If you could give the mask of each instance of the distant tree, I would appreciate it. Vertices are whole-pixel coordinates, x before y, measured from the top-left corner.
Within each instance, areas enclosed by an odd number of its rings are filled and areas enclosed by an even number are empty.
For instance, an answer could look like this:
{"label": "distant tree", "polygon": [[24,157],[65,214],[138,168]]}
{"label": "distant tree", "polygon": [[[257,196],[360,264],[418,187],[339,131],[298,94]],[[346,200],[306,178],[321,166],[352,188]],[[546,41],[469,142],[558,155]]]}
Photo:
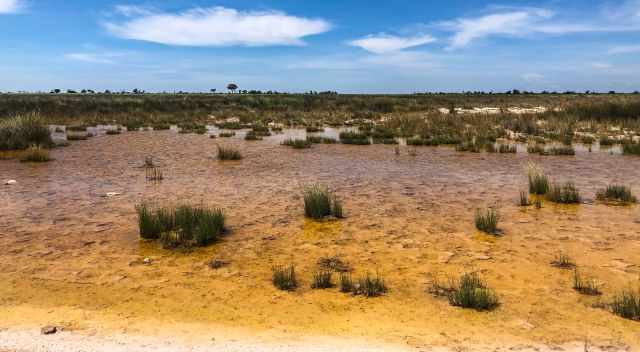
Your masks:
{"label": "distant tree", "polygon": [[62,91],[59,89],[55,89],[52,91],[56,94],[58,94]]}
{"label": "distant tree", "polygon": [[640,94],[640,92],[636,90],[637,91],[635,91],[631,94],[636,94],[634,95]]}
{"label": "distant tree", "polygon": [[609,94],[617,94],[615,93],[617,92],[612,90],[607,93]]}
{"label": "distant tree", "polygon": [[74,90],[68,89],[67,92],[67,94],[75,94],[78,93]]}
{"label": "distant tree", "polygon": [[210,89],[210,93],[216,93],[216,89]]}
{"label": "distant tree", "polygon": [[231,83],[227,85],[227,89],[233,93],[238,89],[238,85],[234,83]]}

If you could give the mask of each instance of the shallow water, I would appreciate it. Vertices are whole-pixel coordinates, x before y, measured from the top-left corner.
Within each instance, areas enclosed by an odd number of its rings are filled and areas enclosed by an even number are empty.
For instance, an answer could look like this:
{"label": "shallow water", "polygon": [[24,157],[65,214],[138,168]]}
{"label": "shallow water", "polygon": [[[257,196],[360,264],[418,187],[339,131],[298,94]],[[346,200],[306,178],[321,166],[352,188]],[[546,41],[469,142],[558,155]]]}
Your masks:
{"label": "shallow water", "polygon": [[[588,339],[604,344],[640,346],[639,325],[592,306],[638,280],[640,259],[640,214],[637,207],[612,207],[594,202],[596,190],[616,181],[640,190],[640,158],[578,149],[576,157],[459,153],[448,147],[416,147],[417,156],[410,156],[404,146],[396,157],[394,146],[317,145],[304,151],[278,145],[287,137],[305,137],[306,131],[286,131],[260,141],[244,142],[241,134],[229,139],[164,131],[102,135],[51,151],[55,162],[36,164],[0,159],[0,181],[15,179],[18,184],[0,189],[0,326],[70,320],[80,328],[89,320],[123,328],[149,320],[161,325],[176,322],[212,324],[295,334],[318,334],[359,337],[420,347],[427,344],[458,345],[507,341],[557,344]],[[231,233],[220,243],[188,253],[164,251],[156,244],[138,240],[135,204],[143,200],[200,202],[226,208]],[[479,270],[498,294],[503,305],[489,314],[462,310],[426,293],[431,272],[457,276],[466,270]],[[336,289],[316,291],[309,289],[318,258],[339,254],[354,267],[354,276],[379,272],[392,290],[385,297],[366,299],[342,294]],[[587,202],[578,206],[562,206],[545,203],[542,209],[516,207],[519,191],[526,189],[526,163],[538,161],[554,181],[574,181]],[[304,219],[301,195],[303,185],[316,182],[327,184],[343,199],[347,219],[319,224]],[[586,273],[605,283],[603,298],[580,296],[571,289],[573,274],[548,265],[559,251],[567,251]],[[473,223],[475,208],[498,203],[505,235],[498,238],[477,233]],[[271,284],[271,266],[294,263],[302,286],[294,294],[277,291]],[[216,144],[238,146],[245,158],[237,163],[215,161]],[[153,156],[163,169],[164,180],[158,183],[146,182],[143,166],[145,156]],[[230,261],[230,265],[217,271],[206,265],[214,257]],[[119,192],[120,196],[106,197],[106,192]],[[154,260],[150,265],[143,262],[146,256]]]}

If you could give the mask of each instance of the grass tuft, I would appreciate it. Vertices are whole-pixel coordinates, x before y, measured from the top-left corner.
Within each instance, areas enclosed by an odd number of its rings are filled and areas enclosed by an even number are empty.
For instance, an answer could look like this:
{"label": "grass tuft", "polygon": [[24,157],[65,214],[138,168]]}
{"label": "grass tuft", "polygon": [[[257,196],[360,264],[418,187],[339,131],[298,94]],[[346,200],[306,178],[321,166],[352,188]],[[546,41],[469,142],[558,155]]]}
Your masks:
{"label": "grass tuft", "polygon": [[461,277],[458,283],[454,284],[452,292],[447,296],[451,305],[466,308],[475,309],[480,311],[493,309],[499,305],[499,299],[493,290],[487,287],[487,286],[477,273],[464,273]]}
{"label": "grass tuft", "polygon": [[548,200],[555,203],[568,204],[577,204],[581,202],[581,197],[578,190],[573,183],[569,182],[563,184],[559,184],[555,183],[550,186],[549,191],[546,196]]}
{"label": "grass tuft", "polygon": [[298,284],[295,273],[295,267],[292,265],[285,267],[279,266],[272,268],[272,281],[275,287],[281,290],[286,291],[294,291],[298,286]]}
{"label": "grass tuft", "polygon": [[234,161],[243,159],[242,155],[239,150],[231,147],[227,147],[219,146],[218,147],[217,159],[221,161]]}
{"label": "grass tuft", "polygon": [[524,207],[526,207],[532,205],[532,203],[529,197],[529,194],[525,191],[521,191],[520,193],[519,202],[519,206]]}
{"label": "grass tuft", "polygon": [[549,190],[549,182],[548,178],[544,173],[543,169],[533,162],[528,165],[528,172],[529,192],[532,194],[541,195],[545,195]]}
{"label": "grass tuft", "polygon": [[313,142],[309,141],[309,139],[285,139],[287,140],[283,141],[282,145],[291,147],[295,149],[304,149],[311,148]]}
{"label": "grass tuft", "polygon": [[475,225],[478,230],[491,234],[497,235],[500,234],[500,231],[497,226],[498,226],[499,216],[498,211],[494,208],[488,208],[484,211],[478,209],[476,210],[475,219]]}
{"label": "grass tuft", "polygon": [[591,278],[583,278],[580,274],[577,268],[574,271],[574,282],[573,289],[584,295],[596,296],[602,294],[598,283],[595,279]]}
{"label": "grass tuft", "polygon": [[638,321],[640,321],[640,291],[636,292],[631,290],[625,290],[615,295],[611,304],[609,305],[613,313],[623,318]]}
{"label": "grass tuft", "polygon": [[311,287],[313,289],[325,289],[334,287],[332,280],[332,276],[333,272],[329,270],[321,270],[313,274],[313,281]]}
{"label": "grass tuft", "polygon": [[560,252],[552,262],[551,261],[552,266],[563,269],[569,269],[574,268],[577,266],[576,265],[572,258],[568,255],[566,253]]}
{"label": "grass tuft", "polygon": [[319,185],[314,185],[306,186],[303,192],[305,216],[314,219],[322,219],[331,216],[338,218],[344,217],[342,205],[341,201],[336,196],[332,195],[328,189],[324,186]]}
{"label": "grass tuft", "polygon": [[37,145],[45,147],[53,146],[53,142],[51,138],[51,134],[48,127],[36,112],[31,114],[19,115],[6,119],[0,119],[0,150],[23,150],[33,145]]}
{"label": "grass tuft", "polygon": [[22,155],[21,162],[47,162],[53,160],[50,156],[49,151],[45,149],[38,145],[31,145]]}
{"label": "grass tuft", "polygon": [[385,294],[388,290],[383,278],[378,274],[374,277],[367,273],[367,275],[359,279],[357,285],[353,285],[352,293],[355,295],[362,295],[366,297],[376,297]]}
{"label": "grass tuft", "polygon": [[624,203],[636,203],[637,199],[632,193],[630,188],[624,185],[620,185],[612,184],[614,185],[609,185],[604,189],[597,191],[596,196],[598,200],[603,201],[608,201]]}

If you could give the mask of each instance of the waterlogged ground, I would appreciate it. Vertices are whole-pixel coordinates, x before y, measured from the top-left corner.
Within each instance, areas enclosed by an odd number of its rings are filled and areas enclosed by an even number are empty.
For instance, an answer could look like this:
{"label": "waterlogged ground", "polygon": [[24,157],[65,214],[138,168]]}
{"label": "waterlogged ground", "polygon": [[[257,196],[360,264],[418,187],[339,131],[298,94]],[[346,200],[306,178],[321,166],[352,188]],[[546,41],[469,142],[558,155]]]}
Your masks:
{"label": "waterlogged ground", "polygon": [[[640,272],[640,213],[638,207],[607,206],[594,201],[595,191],[610,182],[626,183],[640,193],[640,158],[579,149],[575,157],[458,153],[447,147],[419,147],[412,157],[403,146],[398,157],[393,146],[317,145],[307,150],[295,150],[278,145],[282,135],[247,143],[240,138],[212,139],[200,135],[161,131],[94,137],[51,152],[56,161],[40,165],[0,159],[0,181],[15,179],[17,184],[0,188],[0,328],[33,327],[54,324],[94,334],[118,333],[199,338],[261,336],[278,340],[309,336],[329,336],[428,349],[427,345],[462,349],[474,346],[556,346],[588,340],[593,345],[640,349],[640,323],[624,320],[593,306],[609,300],[618,289],[637,286]],[[230,233],[221,243],[189,253],[172,252],[139,240],[134,205],[143,200],[200,202],[226,208]],[[468,311],[450,306],[447,301],[427,294],[431,273],[456,276],[467,270],[479,270],[501,298],[501,306],[493,312]],[[317,291],[309,288],[319,257],[338,255],[354,267],[354,277],[379,271],[391,289],[385,297],[369,299],[342,294],[336,289]],[[587,204],[523,209],[516,206],[519,191],[526,189],[526,163],[534,159],[555,179],[576,182]],[[343,200],[347,219],[337,222],[317,223],[303,219],[301,186],[316,182],[330,185]],[[572,289],[573,271],[554,268],[549,264],[560,250],[571,254],[585,274],[602,281],[603,297],[581,296]],[[472,223],[476,207],[500,203],[504,236],[497,238],[479,234]],[[272,266],[294,263],[302,286],[294,293],[279,292],[271,284]],[[214,159],[216,143],[240,147],[245,157],[241,162],[220,162]],[[165,180],[159,183],[146,182],[142,163],[150,154],[163,167]],[[206,263],[215,257],[231,264],[216,271]],[[107,192],[121,193],[114,197],[104,197]]]}

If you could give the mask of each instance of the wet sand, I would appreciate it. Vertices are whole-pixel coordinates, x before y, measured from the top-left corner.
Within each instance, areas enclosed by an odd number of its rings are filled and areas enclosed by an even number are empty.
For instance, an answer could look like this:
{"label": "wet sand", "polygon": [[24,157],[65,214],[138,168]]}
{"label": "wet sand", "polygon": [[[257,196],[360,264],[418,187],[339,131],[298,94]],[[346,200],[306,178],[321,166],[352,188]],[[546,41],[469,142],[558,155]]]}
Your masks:
{"label": "wet sand", "polygon": [[[640,189],[640,158],[579,150],[575,157],[457,153],[451,147],[415,148],[417,156],[408,156],[405,146],[397,157],[392,146],[317,145],[308,150],[294,150],[279,145],[280,136],[254,142],[161,131],[95,137],[52,152],[54,163],[32,164],[0,159],[0,180],[16,179],[18,184],[0,189],[0,328],[33,328],[49,324],[65,325],[72,331],[94,330],[105,336],[118,333],[155,337],[168,330],[176,336],[195,339],[219,330],[242,329],[240,335],[262,336],[275,342],[311,336],[328,336],[428,350],[434,346],[448,347],[541,345],[553,347],[586,340],[597,346],[610,346],[617,349],[640,348],[640,323],[624,320],[593,305],[608,300],[618,290],[638,281],[640,257],[640,214],[637,207],[614,207],[593,202],[596,190],[616,181]],[[134,205],[142,200],[201,202],[226,208],[231,233],[220,243],[190,253],[172,252],[139,240]],[[427,293],[430,272],[456,276],[467,270],[479,270],[503,303],[497,310],[483,313],[456,308]],[[309,289],[318,258],[338,254],[355,268],[354,275],[381,272],[391,289],[387,296],[370,299],[345,295],[335,289],[319,291]],[[539,162],[554,180],[574,181],[588,202],[578,206],[562,206],[545,203],[542,209],[516,207],[519,190],[526,190],[526,163],[531,160]],[[343,200],[347,219],[337,222],[316,223],[303,218],[301,187],[314,181],[330,185]],[[570,253],[584,272],[603,282],[603,297],[581,296],[572,289],[573,272],[548,265],[560,250]],[[473,224],[474,209],[499,202],[504,236],[497,238],[477,233]],[[279,292],[271,285],[271,266],[294,263],[302,286],[294,293]],[[159,183],[146,182],[141,165],[149,154],[163,167],[165,179]],[[215,143],[240,147],[245,157],[241,162],[216,162]],[[206,265],[213,257],[229,261],[231,265],[214,271]],[[194,324],[192,329],[170,329],[181,324]],[[103,197],[108,192],[122,193],[115,197]]]}

